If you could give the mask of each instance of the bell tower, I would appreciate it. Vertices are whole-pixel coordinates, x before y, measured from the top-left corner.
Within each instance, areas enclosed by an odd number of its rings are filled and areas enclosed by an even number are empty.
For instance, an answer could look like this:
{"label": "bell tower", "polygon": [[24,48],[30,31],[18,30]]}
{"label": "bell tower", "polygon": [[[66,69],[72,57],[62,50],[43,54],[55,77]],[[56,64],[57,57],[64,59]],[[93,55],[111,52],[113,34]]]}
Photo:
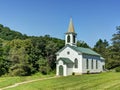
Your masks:
{"label": "bell tower", "polygon": [[78,35],[75,33],[75,32],[72,20],[72,18],[70,18],[70,22],[69,25],[68,30],[65,36],[65,45],[70,44],[68,45],[75,46],[76,46],[77,42],[76,36]]}

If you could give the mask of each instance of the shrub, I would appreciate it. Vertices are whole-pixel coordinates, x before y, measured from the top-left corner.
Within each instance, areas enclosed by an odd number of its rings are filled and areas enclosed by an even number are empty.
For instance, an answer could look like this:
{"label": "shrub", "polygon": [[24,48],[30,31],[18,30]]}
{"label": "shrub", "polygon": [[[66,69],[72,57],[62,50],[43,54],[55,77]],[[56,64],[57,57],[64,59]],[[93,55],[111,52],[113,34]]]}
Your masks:
{"label": "shrub", "polygon": [[43,75],[46,75],[47,73],[47,67],[43,66],[41,66],[39,70]]}
{"label": "shrub", "polygon": [[26,76],[31,75],[31,67],[28,65],[17,64],[11,67],[9,73],[10,71],[10,75],[15,76]]}
{"label": "shrub", "polygon": [[90,74],[90,71],[88,69],[87,74]]}
{"label": "shrub", "polygon": [[10,74],[13,76],[24,76],[26,74],[24,70],[20,68],[21,69],[17,69],[13,70],[14,71]]}
{"label": "shrub", "polygon": [[75,72],[72,72],[72,75],[75,75]]}
{"label": "shrub", "polygon": [[120,72],[120,67],[118,67],[116,68],[115,69],[116,72]]}

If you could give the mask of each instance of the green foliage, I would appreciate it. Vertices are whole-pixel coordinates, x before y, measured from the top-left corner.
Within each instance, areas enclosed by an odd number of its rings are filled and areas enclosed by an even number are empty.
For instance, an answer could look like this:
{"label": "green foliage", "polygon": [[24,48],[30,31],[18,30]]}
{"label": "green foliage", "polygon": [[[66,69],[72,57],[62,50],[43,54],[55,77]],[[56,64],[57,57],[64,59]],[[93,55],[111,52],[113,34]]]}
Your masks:
{"label": "green foliage", "polygon": [[4,26],[0,24],[0,38],[5,39],[3,40],[7,40],[20,39],[26,39],[27,37],[27,35],[23,35],[20,33],[16,31],[14,31],[7,27],[4,27]]}
{"label": "green foliage", "polygon": [[120,50],[120,26],[118,26],[117,28],[116,26],[117,33],[113,34],[113,38],[110,40],[112,40],[112,44],[110,47],[107,41],[105,39],[104,41],[100,39],[99,40],[94,47],[94,50],[100,54],[105,58],[106,66],[107,69],[112,69],[116,67],[120,66],[120,52],[119,54]]}
{"label": "green foliage", "polygon": [[106,56],[107,48],[109,45],[107,41],[105,39],[104,41],[100,39],[96,42],[96,44],[93,49],[94,50],[100,54],[104,57]]}
{"label": "green foliage", "polygon": [[46,59],[42,58],[38,61],[39,69],[39,71],[43,74],[45,75],[49,73],[50,72],[50,68],[48,64]]}
{"label": "green foliage", "polygon": [[72,75],[75,75],[75,72],[72,72]]}
{"label": "green foliage", "polygon": [[108,65],[109,57],[109,52],[110,54],[109,49],[109,44],[107,40],[105,40],[99,39],[94,46],[93,50],[97,52],[104,58],[105,58],[106,66],[106,67],[108,70],[110,66]]}
{"label": "green foliage", "polygon": [[2,39],[0,39],[0,57],[2,57],[3,53],[2,43]]}
{"label": "green foliage", "polygon": [[9,61],[6,60],[0,57],[0,76],[5,74],[8,73],[9,68],[10,64]]}
{"label": "green foliage", "polygon": [[14,66],[10,67],[10,75],[13,76],[24,76],[31,75],[31,68],[29,64],[24,65],[26,64],[15,64]]}
{"label": "green foliage", "polygon": [[116,67],[115,70],[116,72],[120,72],[120,66],[118,67]]}
{"label": "green foliage", "polygon": [[90,74],[90,71],[88,69],[87,74]]}
{"label": "green foliage", "polygon": [[86,43],[83,41],[77,41],[77,46],[79,47],[90,48],[90,46]]}
{"label": "green foliage", "polygon": [[6,74],[4,73],[8,73],[8,70],[10,65],[9,61],[4,58],[3,51],[4,51],[3,48],[2,40],[0,38],[0,76]]}
{"label": "green foliage", "polygon": [[11,48],[9,52],[10,56],[9,54],[9,59],[12,63],[11,67],[10,68],[10,74],[13,75],[23,76],[30,75],[32,74],[32,70],[33,70],[31,66],[31,63],[29,61],[29,53],[28,55],[29,51],[29,47],[30,49],[32,47],[31,42],[31,40],[27,39],[26,40],[22,40],[16,39],[17,40],[13,40],[9,43],[9,47]]}
{"label": "green foliage", "polygon": [[29,37],[29,39],[22,40],[20,39],[14,39],[10,41],[6,41],[4,44],[4,47],[0,48],[0,51],[5,54],[1,56],[3,56],[6,57],[4,58],[10,62],[9,65],[10,65],[8,69],[9,75],[16,76],[24,76],[33,74],[37,72],[42,72],[44,74],[48,74],[53,70],[55,69],[55,61],[56,59],[55,54],[60,48],[64,46],[64,41],[59,39],[50,37],[51,36],[45,35],[47,36],[33,37]]}
{"label": "green foliage", "polygon": [[116,31],[117,31],[114,35],[113,33],[113,38],[111,39],[112,41],[112,45],[109,49],[109,55],[110,61],[109,59],[108,64],[112,65],[111,66],[110,68],[114,68],[120,66],[120,26],[118,26],[117,28],[116,26]]}

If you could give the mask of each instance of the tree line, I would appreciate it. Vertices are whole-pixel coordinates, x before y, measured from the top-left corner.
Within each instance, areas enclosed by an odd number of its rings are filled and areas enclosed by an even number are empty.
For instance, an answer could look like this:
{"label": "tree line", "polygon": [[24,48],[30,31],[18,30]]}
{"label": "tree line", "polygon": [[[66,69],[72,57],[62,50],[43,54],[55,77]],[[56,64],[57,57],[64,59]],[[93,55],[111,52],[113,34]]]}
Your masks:
{"label": "tree line", "polygon": [[112,69],[118,67],[120,67],[120,26],[117,26],[116,29],[116,33],[112,35],[111,41],[112,41],[111,45],[109,45],[108,41],[99,39],[93,49],[94,50],[100,54],[103,55],[101,56],[105,58],[106,66],[107,69]]}
{"label": "tree line", "polygon": [[[0,76],[5,74],[13,76],[25,76],[30,75],[35,73],[40,72],[44,74],[49,74],[49,73],[54,71],[56,67],[55,60],[56,60],[56,56],[55,53],[65,45],[64,40],[58,39],[59,38],[54,38],[49,35],[41,36],[30,36],[24,35],[11,29],[0,24]],[[106,62],[106,68],[109,69],[111,69],[120,66],[120,26],[118,26],[117,29],[117,33],[113,35],[112,41],[112,45],[108,45],[110,44],[105,40],[103,40],[99,39],[96,43],[93,49],[104,57]],[[91,48],[88,44],[83,41],[78,41],[77,44],[78,46],[83,47]]]}

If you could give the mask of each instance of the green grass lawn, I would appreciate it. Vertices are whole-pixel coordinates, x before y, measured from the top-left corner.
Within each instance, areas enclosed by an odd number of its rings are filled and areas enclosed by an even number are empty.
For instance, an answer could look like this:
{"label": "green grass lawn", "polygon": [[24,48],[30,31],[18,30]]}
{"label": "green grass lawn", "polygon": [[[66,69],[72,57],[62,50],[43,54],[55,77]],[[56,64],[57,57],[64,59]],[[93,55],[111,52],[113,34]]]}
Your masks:
{"label": "green grass lawn", "polygon": [[39,73],[36,74],[31,76],[17,77],[19,76],[15,77],[0,77],[0,88],[7,87],[5,86],[13,85],[13,84],[25,81],[37,79],[49,77],[54,76],[53,74],[47,75],[43,75]]}
{"label": "green grass lawn", "polygon": [[112,72],[108,72],[106,73],[96,74],[82,75],[70,76],[64,77],[60,77],[46,80],[38,81],[34,82],[21,85],[18,86],[13,88],[7,89],[5,90],[120,90],[120,73]]}

